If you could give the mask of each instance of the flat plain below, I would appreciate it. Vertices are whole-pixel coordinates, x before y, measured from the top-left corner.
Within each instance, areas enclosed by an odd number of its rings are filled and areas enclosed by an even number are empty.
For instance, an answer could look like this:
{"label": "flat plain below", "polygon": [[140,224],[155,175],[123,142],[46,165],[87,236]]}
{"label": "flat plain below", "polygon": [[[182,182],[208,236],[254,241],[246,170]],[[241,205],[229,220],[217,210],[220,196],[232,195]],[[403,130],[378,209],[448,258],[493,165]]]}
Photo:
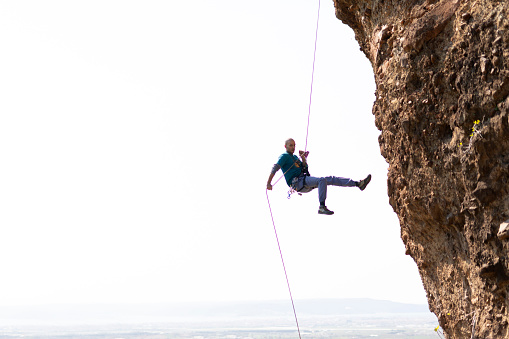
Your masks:
{"label": "flat plain below", "polygon": [[[0,338],[53,338],[66,339],[77,338],[120,339],[142,338],[147,339],[191,338],[196,339],[223,338],[235,339],[260,338],[299,338],[297,327],[291,304],[286,301],[262,301],[256,302],[155,304],[131,305],[60,305],[25,307],[0,307]],[[437,318],[428,310],[426,305],[414,305],[367,299],[327,299],[295,301],[301,338],[378,338],[382,339],[395,338],[425,339],[440,338],[434,329],[438,326]]]}

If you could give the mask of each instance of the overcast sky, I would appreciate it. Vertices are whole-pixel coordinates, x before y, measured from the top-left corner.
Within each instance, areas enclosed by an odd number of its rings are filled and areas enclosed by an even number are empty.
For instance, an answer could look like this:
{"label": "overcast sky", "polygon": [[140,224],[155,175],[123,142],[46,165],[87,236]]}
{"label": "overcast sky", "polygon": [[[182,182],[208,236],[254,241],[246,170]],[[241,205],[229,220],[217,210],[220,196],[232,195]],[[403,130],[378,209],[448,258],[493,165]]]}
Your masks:
{"label": "overcast sky", "polygon": [[[288,293],[266,198],[265,184],[271,168],[284,149],[284,140],[292,136],[301,150],[305,143],[318,1],[264,0],[253,2],[233,0],[155,1],[5,1],[0,2],[0,243],[0,305],[17,305],[55,303],[112,303],[288,299]],[[335,18],[332,0],[322,0],[321,7],[308,144],[310,172],[315,176],[337,175],[358,180],[371,173],[374,179],[363,193],[356,188],[329,188],[327,206],[336,213],[332,216],[318,215],[317,191],[287,199],[285,181],[280,181],[269,195],[294,299],[363,297],[414,303],[427,303],[415,262],[404,254],[397,217],[388,203],[386,182],[387,164],[379,153],[378,134],[371,111],[375,88],[371,65],[360,51],[352,30]]]}

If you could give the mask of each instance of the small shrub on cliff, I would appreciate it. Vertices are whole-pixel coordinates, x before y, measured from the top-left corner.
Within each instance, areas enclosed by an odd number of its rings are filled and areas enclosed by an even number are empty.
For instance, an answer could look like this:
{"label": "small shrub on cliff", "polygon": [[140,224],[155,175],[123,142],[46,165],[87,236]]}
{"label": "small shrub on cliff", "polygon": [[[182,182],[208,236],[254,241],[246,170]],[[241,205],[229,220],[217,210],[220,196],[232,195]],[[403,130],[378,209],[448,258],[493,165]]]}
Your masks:
{"label": "small shrub on cliff", "polygon": [[463,151],[466,152],[470,152],[473,139],[477,135],[482,138],[482,135],[480,131],[481,129],[481,121],[479,120],[477,120],[473,122],[473,127],[471,128],[471,132],[469,136],[469,139],[468,146],[463,147],[463,143],[461,143],[460,142],[459,147],[462,147]]}

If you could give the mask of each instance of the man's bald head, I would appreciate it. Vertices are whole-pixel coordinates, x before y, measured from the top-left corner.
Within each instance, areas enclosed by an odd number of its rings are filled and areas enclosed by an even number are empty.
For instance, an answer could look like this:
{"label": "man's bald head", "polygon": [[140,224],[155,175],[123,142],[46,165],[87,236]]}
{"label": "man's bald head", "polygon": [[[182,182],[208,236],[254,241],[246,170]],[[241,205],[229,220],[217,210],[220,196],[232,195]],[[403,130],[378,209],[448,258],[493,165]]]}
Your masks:
{"label": "man's bald head", "polygon": [[285,141],[285,148],[288,153],[293,154],[295,151],[295,141],[291,138],[290,138]]}
{"label": "man's bald head", "polygon": [[295,143],[294,139],[290,138],[285,141],[285,146],[289,143],[291,142]]}

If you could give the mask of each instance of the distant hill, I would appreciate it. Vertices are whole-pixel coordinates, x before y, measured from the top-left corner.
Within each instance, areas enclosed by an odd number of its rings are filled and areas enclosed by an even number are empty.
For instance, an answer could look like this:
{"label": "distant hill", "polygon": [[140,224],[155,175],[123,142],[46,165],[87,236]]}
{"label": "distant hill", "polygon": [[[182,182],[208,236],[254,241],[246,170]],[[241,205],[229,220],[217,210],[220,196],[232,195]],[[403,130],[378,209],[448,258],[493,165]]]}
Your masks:
{"label": "distant hill", "polygon": [[[52,322],[56,321],[65,323],[98,322],[105,323],[114,322],[121,323],[130,322],[163,321],[178,318],[184,319],[201,318],[223,318],[256,317],[285,317],[293,315],[291,301],[278,301],[222,302],[194,303],[151,304],[109,305],[61,305],[10,307],[0,307],[0,320],[10,322],[9,320],[26,324],[34,322],[39,323]],[[310,299],[308,300],[295,300],[296,312],[301,316],[365,315],[388,314],[407,314],[411,313],[430,314],[427,305],[408,304],[369,299]]]}
{"label": "distant hill", "polygon": [[[320,315],[324,316],[329,315],[359,315],[397,313],[430,313],[427,305],[409,304],[370,299],[311,299],[307,300],[296,300],[295,305],[297,312],[301,315]],[[217,316],[284,316],[293,314],[290,301],[255,301],[257,302],[215,303],[191,306],[183,304],[180,310],[180,315],[186,313],[204,316],[213,314]]]}

